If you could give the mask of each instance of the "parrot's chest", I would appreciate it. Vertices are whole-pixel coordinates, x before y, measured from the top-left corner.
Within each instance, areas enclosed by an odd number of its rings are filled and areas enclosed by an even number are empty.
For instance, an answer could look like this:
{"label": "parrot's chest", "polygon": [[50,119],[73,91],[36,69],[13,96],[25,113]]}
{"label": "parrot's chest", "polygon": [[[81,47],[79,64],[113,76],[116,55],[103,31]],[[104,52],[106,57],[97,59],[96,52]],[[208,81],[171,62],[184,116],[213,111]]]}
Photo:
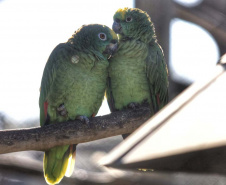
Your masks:
{"label": "parrot's chest", "polygon": [[67,72],[63,72],[58,78],[58,82],[55,83],[55,87],[53,87],[54,91],[51,95],[52,104],[55,110],[59,105],[64,104],[67,112],[67,119],[75,119],[76,116],[80,115],[84,115],[88,117],[97,112],[102,102],[102,98],[103,98],[106,85],[107,75],[107,71],[108,63],[101,66],[95,66],[98,68],[89,68],[81,67],[71,68],[67,68]]}
{"label": "parrot's chest", "polygon": [[103,68],[103,70],[97,69],[99,71],[95,71],[95,69],[90,70],[85,72],[85,73],[81,71],[76,75],[73,76],[71,88],[72,89],[68,91],[68,95],[65,96],[65,104],[67,104],[67,109],[72,111],[69,112],[73,112],[72,113],[70,117],[74,117],[74,114],[90,116],[98,111],[98,110],[101,105],[106,85],[107,75],[107,68]]}
{"label": "parrot's chest", "polygon": [[111,82],[111,87],[114,100],[116,109],[121,109],[129,104],[129,103],[134,102],[141,103],[145,100],[150,100],[150,96],[149,85],[146,72],[146,60],[148,53],[148,47],[143,44],[141,44],[137,46],[137,45],[129,47],[121,47],[118,52],[116,56],[110,61],[109,74]]}

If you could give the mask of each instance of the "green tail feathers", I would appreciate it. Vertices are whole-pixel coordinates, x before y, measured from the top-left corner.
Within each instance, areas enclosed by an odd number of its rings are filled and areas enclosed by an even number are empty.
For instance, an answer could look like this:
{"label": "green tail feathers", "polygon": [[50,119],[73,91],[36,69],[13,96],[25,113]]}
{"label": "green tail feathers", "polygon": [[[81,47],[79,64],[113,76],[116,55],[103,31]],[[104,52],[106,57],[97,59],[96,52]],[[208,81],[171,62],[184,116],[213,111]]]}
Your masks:
{"label": "green tail feathers", "polygon": [[45,179],[48,184],[58,184],[65,175],[69,177],[72,173],[74,169],[75,159],[75,151],[76,145],[66,145],[64,146],[59,146],[52,148],[49,150],[45,152],[43,162],[44,168],[44,175]]}

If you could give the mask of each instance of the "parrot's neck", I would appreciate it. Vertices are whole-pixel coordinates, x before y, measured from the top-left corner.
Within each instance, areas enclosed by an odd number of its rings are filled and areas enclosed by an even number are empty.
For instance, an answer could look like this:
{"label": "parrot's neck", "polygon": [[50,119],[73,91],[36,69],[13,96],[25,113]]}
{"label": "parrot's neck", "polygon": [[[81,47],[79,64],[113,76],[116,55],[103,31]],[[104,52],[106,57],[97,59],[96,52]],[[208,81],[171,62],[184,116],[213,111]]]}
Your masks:
{"label": "parrot's neck", "polygon": [[119,34],[119,41],[126,41],[133,40],[137,40],[144,43],[148,44],[152,41],[155,41],[156,39],[155,29],[153,23],[150,22],[150,23],[151,24],[146,27],[145,28],[141,27],[134,32],[130,35],[127,35]]}
{"label": "parrot's neck", "polygon": [[121,41],[122,42],[131,41],[132,40],[136,40],[140,42],[142,42],[148,44],[152,42],[156,42],[157,41],[156,36],[155,34],[154,36],[150,37],[137,37],[139,38],[135,37],[131,37],[119,36],[119,43]]}

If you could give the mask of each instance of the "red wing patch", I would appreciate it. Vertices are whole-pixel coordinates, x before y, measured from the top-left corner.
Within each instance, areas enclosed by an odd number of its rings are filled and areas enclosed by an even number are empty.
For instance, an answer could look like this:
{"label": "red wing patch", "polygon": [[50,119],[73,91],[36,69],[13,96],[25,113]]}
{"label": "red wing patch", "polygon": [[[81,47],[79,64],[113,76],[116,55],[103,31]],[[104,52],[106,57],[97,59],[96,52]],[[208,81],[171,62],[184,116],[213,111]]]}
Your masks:
{"label": "red wing patch", "polygon": [[46,100],[44,103],[44,112],[46,118],[47,116],[48,103]]}
{"label": "red wing patch", "polygon": [[157,94],[156,97],[158,105],[159,107],[160,105],[160,101],[159,94]]}
{"label": "red wing patch", "polygon": [[96,115],[97,114],[92,114],[91,118],[92,117],[95,117]]}

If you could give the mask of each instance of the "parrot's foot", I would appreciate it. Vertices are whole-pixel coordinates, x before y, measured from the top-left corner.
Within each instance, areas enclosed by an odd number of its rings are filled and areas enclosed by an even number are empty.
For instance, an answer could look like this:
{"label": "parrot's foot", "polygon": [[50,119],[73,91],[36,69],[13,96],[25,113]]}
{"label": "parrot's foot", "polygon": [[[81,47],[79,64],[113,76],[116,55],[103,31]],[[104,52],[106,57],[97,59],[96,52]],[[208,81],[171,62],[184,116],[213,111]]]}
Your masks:
{"label": "parrot's foot", "polygon": [[78,116],[75,118],[79,120],[87,125],[88,125],[89,129],[90,127],[90,123],[88,117],[84,116]]}
{"label": "parrot's foot", "polygon": [[67,115],[67,111],[64,105],[65,104],[61,104],[57,109],[58,113],[62,116],[66,116]]}
{"label": "parrot's foot", "polygon": [[135,109],[139,107],[141,105],[138,103],[133,102],[129,103],[127,107],[131,109]]}

